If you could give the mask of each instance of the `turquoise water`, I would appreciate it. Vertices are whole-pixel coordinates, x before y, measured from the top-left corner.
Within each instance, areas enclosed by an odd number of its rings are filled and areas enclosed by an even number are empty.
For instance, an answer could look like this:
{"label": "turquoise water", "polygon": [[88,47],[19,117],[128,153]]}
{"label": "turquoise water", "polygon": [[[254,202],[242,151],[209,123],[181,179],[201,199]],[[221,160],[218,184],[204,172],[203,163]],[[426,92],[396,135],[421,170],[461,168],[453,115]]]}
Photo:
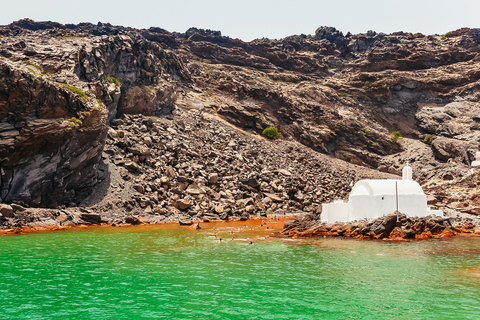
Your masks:
{"label": "turquoise water", "polygon": [[[213,237],[213,224],[200,230],[189,230],[185,228],[152,226],[144,227],[87,229],[13,236],[0,236],[0,319],[480,319],[480,238],[463,238],[397,243],[340,239],[297,240],[274,240],[259,238],[268,232],[262,227],[255,231],[242,231],[218,225],[220,236],[228,240],[220,242]],[[247,245],[247,237],[254,241],[254,245]],[[233,230],[236,240],[230,241]]]}

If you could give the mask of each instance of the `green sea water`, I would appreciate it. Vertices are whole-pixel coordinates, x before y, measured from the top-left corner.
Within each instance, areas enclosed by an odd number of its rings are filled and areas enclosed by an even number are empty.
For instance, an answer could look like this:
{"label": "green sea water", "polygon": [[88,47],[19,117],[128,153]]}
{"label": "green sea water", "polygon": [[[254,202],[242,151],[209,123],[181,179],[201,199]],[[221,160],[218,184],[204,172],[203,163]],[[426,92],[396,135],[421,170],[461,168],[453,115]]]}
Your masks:
{"label": "green sea water", "polygon": [[[218,237],[224,238],[222,242],[214,238],[212,225],[206,225],[203,229],[190,231],[185,227],[157,226],[122,228],[103,228],[9,236],[0,236],[0,319],[480,319],[480,238],[463,238],[394,243],[381,241],[364,241],[341,239],[289,240],[263,238],[270,230],[260,227],[246,231],[224,225],[217,225]],[[248,245],[248,240],[253,240],[254,245]]]}

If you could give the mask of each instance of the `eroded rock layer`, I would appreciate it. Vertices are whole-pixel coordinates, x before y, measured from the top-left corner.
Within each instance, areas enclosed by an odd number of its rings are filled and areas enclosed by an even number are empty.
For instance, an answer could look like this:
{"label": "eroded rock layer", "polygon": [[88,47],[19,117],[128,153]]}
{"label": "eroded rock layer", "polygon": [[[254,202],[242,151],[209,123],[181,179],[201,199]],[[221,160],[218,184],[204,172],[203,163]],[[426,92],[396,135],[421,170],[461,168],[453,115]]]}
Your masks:
{"label": "eroded rock layer", "polygon": [[[0,202],[33,207],[51,207],[83,205],[93,206],[82,214],[98,214],[97,210],[112,210],[110,221],[118,208],[119,220],[137,209],[166,216],[170,212],[199,216],[212,212],[241,217],[243,213],[262,214],[274,210],[312,212],[324,201],[347,197],[350,185],[365,168],[373,169],[376,175],[398,174],[407,160],[414,169],[414,177],[429,195],[429,205],[467,215],[479,214],[478,173],[468,167],[480,145],[479,91],[480,31],[476,29],[460,29],[442,36],[405,33],[382,34],[371,31],[359,35],[345,34],[331,27],[321,27],[312,35],[293,36],[278,40],[262,39],[247,42],[222,36],[220,32],[193,28],[182,34],[155,28],[141,30],[103,24],[65,25],[53,22],[37,22],[25,19],[0,28]],[[272,153],[266,159],[262,152],[264,146],[278,144],[256,136],[269,126],[276,126],[282,134],[281,143],[299,143],[313,154],[325,156],[316,167],[304,166],[302,170],[321,177],[324,164],[335,163],[338,183],[324,185],[322,180],[303,180],[294,185],[279,178],[297,166],[296,160],[309,161],[302,148],[294,147],[280,158]],[[221,186],[234,197],[225,203],[200,188],[198,175],[206,180],[205,186],[223,184],[222,176],[236,177],[242,186],[236,194],[229,183]],[[106,193],[92,192],[97,180],[107,181],[114,176],[124,181]],[[192,129],[197,122],[210,127],[215,120],[214,130],[204,136]],[[256,207],[267,197],[278,207]],[[238,172],[228,168],[240,158],[244,160]],[[163,125],[152,118],[138,118],[139,115],[161,117]],[[122,196],[123,204],[111,198],[109,194]],[[205,200],[186,192],[195,189]],[[248,158],[260,168],[246,165]],[[262,170],[273,171],[271,175],[262,175]],[[241,141],[235,141],[235,135],[246,137]],[[305,196],[320,187],[323,191]]]}

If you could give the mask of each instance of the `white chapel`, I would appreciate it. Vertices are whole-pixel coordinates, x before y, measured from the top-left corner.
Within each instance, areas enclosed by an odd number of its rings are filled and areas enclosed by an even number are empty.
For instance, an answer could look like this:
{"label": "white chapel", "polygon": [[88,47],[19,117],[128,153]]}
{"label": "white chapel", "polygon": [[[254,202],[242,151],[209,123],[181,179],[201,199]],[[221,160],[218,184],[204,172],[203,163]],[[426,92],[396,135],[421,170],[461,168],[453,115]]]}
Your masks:
{"label": "white chapel", "polygon": [[375,219],[398,211],[412,217],[424,217],[430,215],[435,215],[442,216],[444,211],[438,210],[431,210],[427,206],[426,196],[423,191],[420,185],[412,179],[412,169],[408,164],[403,168],[402,180],[361,180],[356,183],[350,193],[348,203],[341,200],[337,200],[332,203],[322,204],[322,211],[321,218],[322,222],[331,223],[339,221],[344,222],[365,219]]}

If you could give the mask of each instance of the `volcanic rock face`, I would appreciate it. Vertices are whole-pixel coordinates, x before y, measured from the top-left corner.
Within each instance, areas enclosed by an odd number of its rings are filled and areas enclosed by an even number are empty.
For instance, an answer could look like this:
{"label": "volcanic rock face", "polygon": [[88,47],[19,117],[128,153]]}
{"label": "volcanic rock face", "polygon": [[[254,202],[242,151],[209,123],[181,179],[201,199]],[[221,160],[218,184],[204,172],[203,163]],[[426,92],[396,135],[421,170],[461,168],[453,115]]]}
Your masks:
{"label": "volcanic rock face", "polygon": [[[174,189],[179,198],[163,206],[187,212],[197,208],[192,197],[208,195],[202,186],[215,187],[224,182],[222,170],[193,169],[206,173],[194,176],[178,165],[182,161],[193,167],[212,160],[228,158],[230,162],[243,161],[244,176],[238,178],[244,191],[261,190],[271,202],[280,206],[308,208],[310,199],[304,189],[284,187],[287,182],[273,177],[258,179],[258,172],[244,164],[247,156],[260,161],[259,143],[222,139],[228,123],[254,134],[274,125],[282,132],[282,139],[296,141],[315,151],[358,165],[396,175],[407,160],[416,172],[415,178],[432,191],[439,206],[448,206],[452,199],[471,199],[471,190],[455,189],[457,184],[477,186],[476,182],[465,181],[473,155],[479,146],[480,119],[478,115],[480,31],[473,29],[461,29],[443,36],[427,36],[400,32],[391,34],[369,32],[357,35],[345,34],[331,27],[320,27],[314,36],[300,35],[278,40],[258,39],[248,43],[222,36],[220,32],[193,28],[182,35],[157,28],[139,30],[104,24],[61,25],[57,23],[22,20],[0,28],[0,202],[18,201],[35,206],[52,206],[77,203],[89,193],[96,180],[100,156],[108,131],[107,117],[114,129],[109,134],[108,156],[103,160],[120,163],[124,176],[140,174],[154,163],[159,163],[161,176],[156,177],[166,195]],[[151,134],[153,119],[141,118],[145,122],[137,128],[136,119],[128,115],[168,116],[169,122],[190,117],[190,111],[222,119],[206,141],[198,142],[195,130],[175,124]],[[264,212],[255,208],[258,198],[251,203],[215,203],[216,213],[228,214],[241,207],[246,213]],[[198,143],[185,160],[178,157],[185,148],[171,145],[176,140]],[[153,188],[138,181],[134,190],[146,196]],[[286,163],[275,175],[285,176],[292,166]],[[328,188],[342,190],[338,197],[346,196],[346,188],[333,185]],[[200,148],[207,143],[222,144],[222,148]],[[350,179],[350,175],[342,165],[338,175]],[[294,147],[291,159],[301,159],[302,155]],[[132,200],[131,206],[147,203]],[[333,194],[323,198],[317,202],[334,198]]]}
{"label": "volcanic rock face", "polygon": [[107,129],[106,119],[108,114],[102,105],[82,98],[68,86],[54,82],[46,77],[30,72],[6,62],[0,61],[0,174],[0,200],[4,202],[19,201],[29,205],[40,206],[57,206],[61,204],[67,204],[87,195],[96,182],[96,169],[105,141]]}
{"label": "volcanic rock face", "polygon": [[[65,26],[60,27],[56,24],[37,24],[31,21],[22,21],[10,27],[9,32],[21,33],[16,37],[2,37],[0,47],[0,168],[0,202],[18,201],[33,206],[44,206],[55,207],[63,204],[74,205],[90,193],[97,180],[97,169],[105,141],[108,127],[107,118],[113,119],[117,113],[140,113],[160,115],[171,112],[177,89],[168,82],[173,78],[180,80],[188,79],[188,73],[174,54],[165,51],[157,44],[135,36],[120,35],[85,41],[79,36],[59,36],[57,30],[66,30]],[[33,30],[50,30],[40,35],[24,30],[17,27]]]}

